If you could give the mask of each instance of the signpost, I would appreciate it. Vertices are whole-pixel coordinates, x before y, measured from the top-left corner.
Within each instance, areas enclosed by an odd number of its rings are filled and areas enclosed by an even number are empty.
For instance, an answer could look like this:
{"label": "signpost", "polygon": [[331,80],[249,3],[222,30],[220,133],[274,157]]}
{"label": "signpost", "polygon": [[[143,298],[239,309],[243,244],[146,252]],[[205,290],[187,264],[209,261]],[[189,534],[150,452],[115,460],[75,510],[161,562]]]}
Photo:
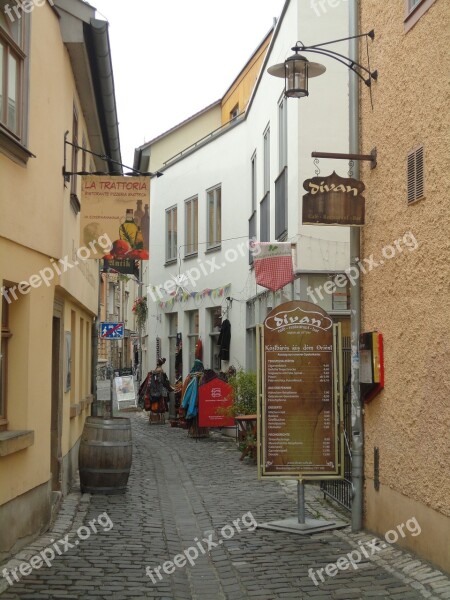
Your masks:
{"label": "signpost", "polygon": [[100,327],[100,337],[104,339],[124,339],[124,322],[101,322]]}
{"label": "signpost", "polygon": [[261,403],[258,407],[258,472],[261,479],[285,478],[298,480],[299,518],[265,525],[269,528],[307,532],[336,527],[336,523],[305,519],[303,481],[317,479],[343,479],[343,444],[340,422],[342,411],[342,384],[339,329],[323,309],[309,302],[291,301],[274,308],[267,317],[262,328],[262,346],[260,350],[261,386]]}

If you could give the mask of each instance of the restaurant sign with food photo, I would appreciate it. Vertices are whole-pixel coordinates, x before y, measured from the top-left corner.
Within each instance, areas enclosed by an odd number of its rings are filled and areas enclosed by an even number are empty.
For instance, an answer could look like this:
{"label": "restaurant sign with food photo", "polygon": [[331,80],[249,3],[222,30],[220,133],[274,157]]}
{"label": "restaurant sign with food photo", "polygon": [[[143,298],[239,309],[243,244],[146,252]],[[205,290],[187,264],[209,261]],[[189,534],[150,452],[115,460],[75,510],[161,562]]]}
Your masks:
{"label": "restaurant sign with food photo", "polygon": [[[81,245],[91,249],[90,258],[110,260],[149,260],[149,195],[150,179],[145,177],[97,176],[88,175],[82,177],[81,224]],[[111,241],[111,247],[106,249],[96,242],[106,234]]]}

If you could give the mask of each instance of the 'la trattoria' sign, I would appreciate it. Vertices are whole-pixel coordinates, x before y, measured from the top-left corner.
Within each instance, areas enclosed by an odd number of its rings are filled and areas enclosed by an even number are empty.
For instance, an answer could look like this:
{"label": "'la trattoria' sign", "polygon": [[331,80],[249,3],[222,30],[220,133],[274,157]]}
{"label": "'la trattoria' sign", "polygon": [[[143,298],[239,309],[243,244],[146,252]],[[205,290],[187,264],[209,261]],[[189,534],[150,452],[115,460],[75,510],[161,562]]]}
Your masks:
{"label": "'la trattoria' sign", "polygon": [[308,224],[359,226],[364,225],[365,219],[365,198],[361,195],[366,186],[360,181],[352,178],[342,178],[334,172],[329,177],[315,177],[305,181],[303,187],[308,193],[303,196],[302,224]]}

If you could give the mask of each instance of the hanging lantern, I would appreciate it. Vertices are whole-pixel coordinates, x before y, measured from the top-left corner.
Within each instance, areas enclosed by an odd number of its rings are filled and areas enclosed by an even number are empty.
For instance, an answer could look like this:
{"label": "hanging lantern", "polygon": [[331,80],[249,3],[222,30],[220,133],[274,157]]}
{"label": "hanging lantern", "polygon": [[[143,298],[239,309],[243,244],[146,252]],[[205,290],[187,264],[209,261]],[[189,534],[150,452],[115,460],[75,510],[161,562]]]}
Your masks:
{"label": "hanging lantern", "polygon": [[291,49],[295,51],[295,54],[287,58],[284,63],[280,63],[268,68],[268,73],[277,77],[283,77],[285,80],[285,96],[299,98],[309,96],[308,87],[308,82],[309,78],[320,75],[325,72],[326,67],[319,63],[310,62],[298,52],[303,48],[297,44]]}

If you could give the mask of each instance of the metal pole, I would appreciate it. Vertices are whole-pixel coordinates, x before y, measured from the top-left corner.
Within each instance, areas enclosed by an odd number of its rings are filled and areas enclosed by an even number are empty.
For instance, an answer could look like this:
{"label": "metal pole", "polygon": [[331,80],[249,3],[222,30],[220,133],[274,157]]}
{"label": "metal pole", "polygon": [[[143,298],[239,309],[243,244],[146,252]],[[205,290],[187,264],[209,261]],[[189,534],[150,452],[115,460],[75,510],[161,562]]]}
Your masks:
{"label": "metal pole", "polygon": [[298,480],[297,490],[298,500],[298,524],[305,524],[305,502],[304,485],[303,480]]}
{"label": "metal pole", "polygon": [[[352,531],[356,532],[362,529],[363,491],[363,467],[364,449],[363,428],[360,393],[359,350],[359,340],[361,328],[361,293],[359,276],[351,289],[351,391],[352,443],[352,478],[353,490],[352,513]],[[349,75],[349,131],[350,153],[359,153],[359,94],[358,81],[350,70]],[[359,273],[359,269],[357,264],[360,257],[360,231],[358,227],[350,227],[350,267],[357,269],[353,272]],[[349,3],[349,26],[351,35],[357,35],[359,19],[359,4],[358,0]],[[349,42],[349,56],[355,60],[359,57],[359,44],[356,37]],[[355,163],[355,178],[359,178],[359,164]]]}

